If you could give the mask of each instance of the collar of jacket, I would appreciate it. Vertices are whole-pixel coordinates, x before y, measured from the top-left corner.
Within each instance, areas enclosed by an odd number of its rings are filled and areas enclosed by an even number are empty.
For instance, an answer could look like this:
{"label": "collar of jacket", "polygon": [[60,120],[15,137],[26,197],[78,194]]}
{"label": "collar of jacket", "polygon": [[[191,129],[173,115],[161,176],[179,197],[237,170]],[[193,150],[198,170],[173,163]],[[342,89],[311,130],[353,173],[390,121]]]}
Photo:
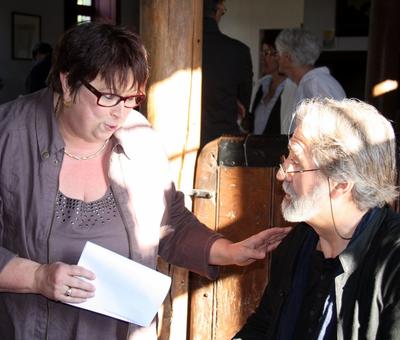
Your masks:
{"label": "collar of jacket", "polygon": [[388,208],[384,207],[385,208],[378,208],[376,213],[371,217],[371,219],[365,227],[361,234],[339,255],[339,259],[341,263],[343,269],[345,273],[349,275],[355,271],[363,259],[371,244],[384,218],[386,217]]}
{"label": "collar of jacket", "polygon": [[54,154],[61,150],[66,146],[58,128],[53,102],[53,91],[48,88],[42,90],[34,93],[30,96],[27,96],[27,101],[31,100],[32,95],[34,98],[33,110],[32,115],[35,117],[36,133],[39,149],[42,159],[47,159],[52,154]]}
{"label": "collar of jacket", "polygon": [[[128,115],[126,120],[121,128],[116,131],[114,135],[115,141],[113,145],[115,149],[118,144],[122,150],[129,159],[133,159],[134,155],[143,152],[144,147],[143,145],[143,141],[148,141],[159,140],[155,132],[146,118],[139,112],[133,109]],[[155,138],[148,138],[151,134]]]}

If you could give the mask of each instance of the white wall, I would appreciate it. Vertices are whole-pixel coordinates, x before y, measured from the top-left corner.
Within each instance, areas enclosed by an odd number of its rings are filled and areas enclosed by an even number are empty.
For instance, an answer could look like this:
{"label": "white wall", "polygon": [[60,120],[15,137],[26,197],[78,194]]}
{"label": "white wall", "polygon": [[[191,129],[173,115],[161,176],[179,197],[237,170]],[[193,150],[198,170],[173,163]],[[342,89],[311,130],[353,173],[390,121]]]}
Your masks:
{"label": "white wall", "polygon": [[[226,0],[227,13],[222,18],[219,26],[222,32],[243,42],[250,47],[253,64],[254,81],[258,78],[259,72],[259,48],[260,30],[265,29],[277,29],[302,26],[307,29],[313,32],[322,39],[324,30],[335,30],[335,8],[336,0],[230,0]],[[335,37],[334,46],[330,50],[367,50],[368,37]]]}
{"label": "white wall", "polygon": [[222,18],[219,26],[222,32],[230,36],[243,42],[248,45],[251,51],[253,65],[254,81],[258,78],[259,70],[259,46],[260,30],[265,29],[278,29],[292,27],[299,27],[303,22],[304,0],[234,0],[226,0],[227,13]]}
{"label": "white wall", "polygon": [[41,40],[54,45],[64,29],[64,0],[14,0],[10,1],[2,0],[0,3],[0,77],[3,81],[4,86],[0,91],[0,103],[6,102],[15,98],[24,91],[24,85],[25,79],[33,63],[28,60],[13,60],[11,57],[11,12],[19,12],[28,14],[41,15],[42,38]]}

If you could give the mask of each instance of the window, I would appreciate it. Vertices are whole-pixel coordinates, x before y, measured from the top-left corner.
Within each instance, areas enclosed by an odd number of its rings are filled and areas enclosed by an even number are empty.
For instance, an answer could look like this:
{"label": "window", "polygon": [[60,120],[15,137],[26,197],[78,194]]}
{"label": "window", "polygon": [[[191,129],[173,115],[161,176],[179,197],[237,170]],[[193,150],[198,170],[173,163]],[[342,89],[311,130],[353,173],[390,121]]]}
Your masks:
{"label": "window", "polygon": [[79,23],[84,22],[91,21],[91,17],[89,16],[81,15],[77,15],[77,17],[76,22]]}
{"label": "window", "polygon": [[77,5],[88,6],[92,6],[92,1],[90,0],[78,0],[77,3]]}
{"label": "window", "polygon": [[109,22],[113,23],[117,23],[117,9],[119,8],[119,4],[120,0],[64,0],[65,16],[65,30],[72,26],[80,22],[93,21],[100,18],[105,19]]}

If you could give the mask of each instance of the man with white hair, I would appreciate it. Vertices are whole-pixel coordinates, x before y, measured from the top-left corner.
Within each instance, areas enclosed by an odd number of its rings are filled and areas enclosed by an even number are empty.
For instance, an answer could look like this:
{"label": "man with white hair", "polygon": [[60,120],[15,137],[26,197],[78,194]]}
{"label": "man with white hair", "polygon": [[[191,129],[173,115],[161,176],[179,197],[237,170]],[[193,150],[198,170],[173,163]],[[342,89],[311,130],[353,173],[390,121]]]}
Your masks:
{"label": "man with white hair", "polygon": [[235,337],[242,340],[261,339],[315,339],[322,340],[341,339],[392,340],[400,338],[400,215],[391,210],[389,206],[397,197],[396,145],[394,132],[390,123],[371,105],[352,99],[338,101],[325,98],[304,101],[297,109],[295,116],[297,126],[289,142],[287,156],[283,158],[276,178],[283,182],[283,188],[286,194],[282,202],[282,211],[285,219],[292,222],[300,222],[285,239],[273,255],[270,280],[258,308]]}
{"label": "man with white hair", "polygon": [[[325,97],[339,100],[346,97],[345,92],[340,84],[331,74],[327,67],[315,67],[314,65],[321,53],[321,44],[317,37],[309,31],[299,28],[289,28],[281,31],[275,42],[278,54],[279,71],[286,75],[297,87],[295,91],[293,103],[287,106],[288,112],[284,113],[289,121],[296,107],[302,100],[317,97],[323,98]],[[290,133],[294,128],[293,125]]]}

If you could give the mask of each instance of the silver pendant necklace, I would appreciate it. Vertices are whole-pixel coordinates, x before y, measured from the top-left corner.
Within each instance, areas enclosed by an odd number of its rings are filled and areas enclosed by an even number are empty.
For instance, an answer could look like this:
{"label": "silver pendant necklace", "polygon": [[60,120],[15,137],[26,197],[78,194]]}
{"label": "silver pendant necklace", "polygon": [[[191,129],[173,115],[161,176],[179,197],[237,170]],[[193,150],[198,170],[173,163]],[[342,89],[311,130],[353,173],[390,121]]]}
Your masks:
{"label": "silver pendant necklace", "polygon": [[106,139],[102,146],[95,152],[86,156],[77,156],[72,154],[68,152],[64,149],[64,153],[69,157],[76,160],[87,160],[92,159],[99,155],[105,148],[109,141],[109,137],[108,139]]}

